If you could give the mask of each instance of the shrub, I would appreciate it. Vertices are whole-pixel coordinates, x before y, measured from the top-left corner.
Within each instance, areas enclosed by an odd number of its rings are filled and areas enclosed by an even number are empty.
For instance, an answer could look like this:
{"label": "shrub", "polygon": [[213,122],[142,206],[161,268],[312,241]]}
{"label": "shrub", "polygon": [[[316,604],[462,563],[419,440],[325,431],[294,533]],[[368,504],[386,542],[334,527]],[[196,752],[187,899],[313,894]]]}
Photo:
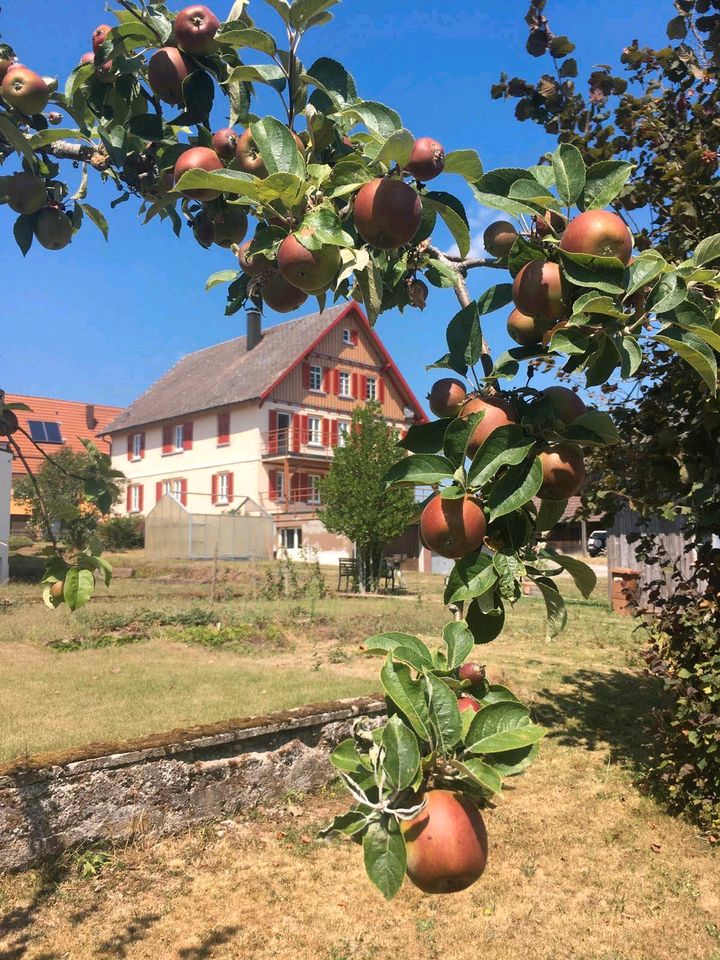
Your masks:
{"label": "shrub", "polygon": [[13,551],[32,546],[35,541],[29,535],[11,535],[8,542],[10,551]]}
{"label": "shrub", "polygon": [[135,549],[144,547],[144,518],[130,517],[114,517],[109,519],[102,524],[99,532],[106,549],[117,550]]}
{"label": "shrub", "polygon": [[297,561],[291,560],[286,550],[282,551],[274,565],[265,569],[265,584],[261,591],[261,597],[268,600],[283,599],[299,600],[304,599],[315,600],[324,598],[327,594],[327,587],[320,567],[317,549],[303,549],[302,559]]}

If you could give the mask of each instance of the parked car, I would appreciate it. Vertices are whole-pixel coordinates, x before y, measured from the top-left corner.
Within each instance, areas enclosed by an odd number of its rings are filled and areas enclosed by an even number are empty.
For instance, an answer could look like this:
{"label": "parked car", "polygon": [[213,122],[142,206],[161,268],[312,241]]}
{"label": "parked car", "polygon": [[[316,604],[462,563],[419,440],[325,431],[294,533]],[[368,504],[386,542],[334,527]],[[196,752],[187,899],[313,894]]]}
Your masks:
{"label": "parked car", "polygon": [[607,540],[607,530],[596,530],[589,535],[587,544],[590,556],[594,557],[604,555],[606,554]]}

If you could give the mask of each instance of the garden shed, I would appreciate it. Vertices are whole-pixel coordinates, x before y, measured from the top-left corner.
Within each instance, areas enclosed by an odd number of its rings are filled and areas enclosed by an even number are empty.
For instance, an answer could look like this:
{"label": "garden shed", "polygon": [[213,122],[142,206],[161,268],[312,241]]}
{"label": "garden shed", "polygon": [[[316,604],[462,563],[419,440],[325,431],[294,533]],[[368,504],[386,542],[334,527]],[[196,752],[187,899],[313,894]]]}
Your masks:
{"label": "garden shed", "polygon": [[215,558],[241,560],[271,560],[273,555],[274,525],[272,517],[250,497],[240,498],[240,504],[229,512],[209,514],[192,513],[170,494],[166,492],[147,516],[145,527],[145,551],[148,559],[178,559],[205,560]]}

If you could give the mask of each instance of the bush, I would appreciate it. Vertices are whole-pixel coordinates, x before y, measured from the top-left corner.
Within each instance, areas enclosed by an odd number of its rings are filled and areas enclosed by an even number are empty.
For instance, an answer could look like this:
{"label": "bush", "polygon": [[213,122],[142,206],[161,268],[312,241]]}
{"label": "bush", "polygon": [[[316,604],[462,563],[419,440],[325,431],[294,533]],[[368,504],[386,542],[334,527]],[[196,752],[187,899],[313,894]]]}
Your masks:
{"label": "bush", "polygon": [[33,546],[34,542],[33,538],[27,535],[11,535],[9,539],[9,549],[13,551],[28,547]]}
{"label": "bush", "polygon": [[135,549],[144,547],[144,519],[139,517],[113,517],[106,521],[100,526],[99,532],[106,549],[117,550]]}
{"label": "bush", "polygon": [[318,552],[315,548],[302,550],[302,559],[297,561],[291,560],[286,550],[281,551],[275,563],[265,571],[265,583],[260,593],[261,597],[268,600],[283,599],[299,600],[304,599],[315,600],[324,598],[327,594],[327,587],[319,562]]}
{"label": "bush", "polygon": [[38,583],[42,580],[47,561],[44,557],[27,556],[20,554],[10,555],[9,562],[9,576],[11,580],[33,583]]}

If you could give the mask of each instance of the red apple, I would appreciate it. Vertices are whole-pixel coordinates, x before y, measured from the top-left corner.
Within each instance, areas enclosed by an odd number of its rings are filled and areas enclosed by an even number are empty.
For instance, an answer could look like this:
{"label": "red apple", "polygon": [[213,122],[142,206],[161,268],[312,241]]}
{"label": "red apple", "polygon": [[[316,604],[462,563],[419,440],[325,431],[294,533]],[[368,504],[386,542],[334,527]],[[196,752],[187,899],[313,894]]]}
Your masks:
{"label": "red apple", "polygon": [[197,56],[201,56],[211,53],[214,48],[214,38],[220,26],[220,22],[213,12],[206,6],[195,4],[185,8],[177,14],[174,27],[175,37],[180,48],[186,53]]}
{"label": "red apple", "polygon": [[3,99],[11,106],[26,115],[34,115],[42,112],[47,105],[50,95],[50,90],[47,84],[41,76],[25,67],[18,65],[8,69],[0,89]]}
{"label": "red apple", "polygon": [[[211,148],[197,146],[190,148],[180,155],[175,165],[174,176],[176,185],[183,174],[192,169],[198,169],[210,172],[223,169],[223,165],[215,152]],[[183,195],[189,198],[206,202],[217,198],[222,195],[220,190],[210,189],[191,189],[181,191]]]}
{"label": "red apple", "polygon": [[196,67],[191,60],[174,47],[164,47],[155,52],[149,60],[148,69],[148,82],[155,95],[161,100],[171,105],[179,105],[183,103],[183,82]]}
{"label": "red apple", "polygon": [[481,705],[477,699],[468,693],[462,692],[458,698],[458,707],[461,712],[468,710],[472,710],[473,712],[477,712],[481,709]]}
{"label": "red apple", "polygon": [[112,28],[111,26],[105,24],[97,27],[92,35],[92,42],[93,52],[96,54],[106,39]]}

